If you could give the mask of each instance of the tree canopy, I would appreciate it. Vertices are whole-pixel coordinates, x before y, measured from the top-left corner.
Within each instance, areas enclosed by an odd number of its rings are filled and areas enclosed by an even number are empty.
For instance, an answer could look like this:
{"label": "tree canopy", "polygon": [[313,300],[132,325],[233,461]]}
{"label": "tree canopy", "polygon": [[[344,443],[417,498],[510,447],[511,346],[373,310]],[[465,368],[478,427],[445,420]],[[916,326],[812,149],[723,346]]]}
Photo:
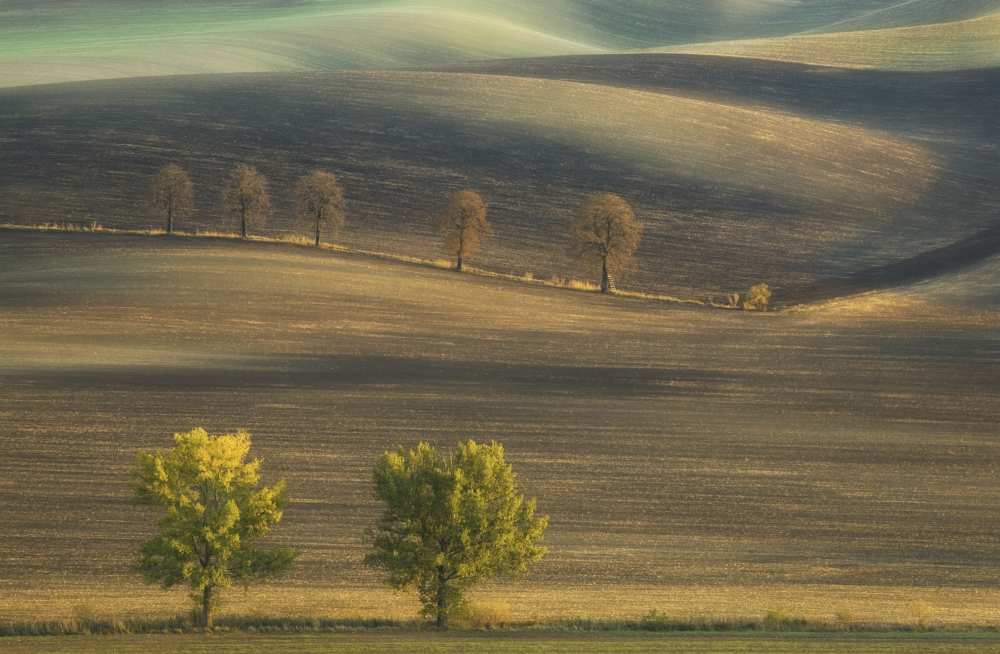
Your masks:
{"label": "tree canopy", "polygon": [[138,566],[147,581],[167,588],[187,583],[200,610],[203,627],[211,627],[213,609],[217,603],[217,590],[235,582],[245,584],[285,572],[297,554],[293,550],[281,548],[264,549],[255,545],[255,541],[264,536],[281,520],[286,501],[284,481],[268,486],[260,486],[260,459],[246,461],[251,445],[250,435],[244,432],[212,436],[200,427],[189,432],[174,434],[174,448],[139,454],[135,498],[140,503],[161,508],[165,511],[158,524],[159,532],[142,546]]}
{"label": "tree canopy", "polygon": [[321,239],[321,227],[326,224],[334,230],[343,226],[346,220],[344,204],[344,192],[335,175],[321,170],[315,170],[308,175],[300,179],[296,187],[296,196],[299,218],[315,227],[315,246],[319,247]]}
{"label": "tree canopy", "polygon": [[545,555],[547,549],[539,544],[548,523],[547,516],[535,516],[536,500],[527,500],[519,493],[516,476],[505,460],[503,446],[495,442],[484,445],[470,440],[459,444],[455,453],[442,453],[428,443],[420,443],[415,449],[386,452],[377,462],[374,473],[376,496],[385,506],[373,535],[373,550],[366,558],[367,565],[386,571],[390,585],[398,589],[416,589],[427,617],[434,617],[439,628],[447,628],[449,614],[460,602],[465,589],[480,580],[500,575],[513,576],[521,574]]}
{"label": "tree canopy", "polygon": [[166,219],[166,234],[172,234],[176,220],[189,216],[194,210],[194,198],[192,181],[186,171],[176,164],[168,164],[161,169],[153,180],[151,191],[151,203],[154,209],[163,214]]}
{"label": "tree canopy", "polygon": [[638,247],[642,237],[643,227],[628,202],[616,194],[604,193],[589,197],[579,209],[576,219],[570,227],[570,251],[572,256],[585,263],[601,265],[601,292],[608,292],[610,288],[610,275],[620,274],[626,269]]}
{"label": "tree canopy", "polygon": [[455,271],[462,272],[464,260],[474,255],[480,247],[482,240],[492,235],[492,229],[487,219],[487,207],[481,196],[473,190],[467,189],[450,194],[448,206],[439,218],[439,229],[444,241],[445,252],[455,259]]}
{"label": "tree canopy", "polygon": [[229,183],[224,191],[223,198],[226,210],[239,221],[241,238],[247,238],[249,227],[262,224],[266,221],[270,211],[270,197],[266,178],[254,167],[243,164],[238,164],[231,173]]}

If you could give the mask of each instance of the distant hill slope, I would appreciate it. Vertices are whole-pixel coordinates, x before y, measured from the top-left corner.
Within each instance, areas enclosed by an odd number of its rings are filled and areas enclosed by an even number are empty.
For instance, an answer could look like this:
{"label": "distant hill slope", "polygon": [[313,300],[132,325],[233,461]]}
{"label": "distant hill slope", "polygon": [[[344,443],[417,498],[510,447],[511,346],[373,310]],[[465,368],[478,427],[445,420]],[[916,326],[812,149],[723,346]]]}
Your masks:
{"label": "distant hill slope", "polygon": [[[565,224],[586,194],[601,190],[618,191],[635,204],[649,227],[627,286],[694,297],[743,289],[763,279],[782,291],[901,259],[966,238],[990,226],[996,217],[996,125],[984,114],[1000,92],[989,72],[969,73],[956,81],[935,76],[877,80],[872,73],[847,72],[829,87],[813,83],[815,71],[781,65],[746,76],[728,60],[704,60],[703,76],[720,80],[718,93],[679,88],[664,94],[653,67],[643,73],[644,56],[597,62],[579,76],[619,75],[635,88],[560,80],[568,60],[554,60],[547,79],[536,65],[536,78],[428,72],[238,75],[87,83],[0,91],[0,125],[9,136],[0,165],[0,222],[96,221],[121,227],[157,224],[142,208],[150,177],[164,162],[177,161],[191,169],[198,187],[199,212],[189,226],[227,229],[217,201],[226,170],[238,160],[255,163],[271,178],[277,205],[270,231],[295,229],[289,198],[294,179],[316,165],[335,170],[347,185],[352,223],[340,238],[348,245],[425,256],[439,252],[433,220],[449,191],[466,186],[478,187],[489,200],[498,236],[478,258],[482,266],[520,274],[585,274],[564,258]],[[854,115],[844,98],[863,88],[873,104],[878,92],[885,106],[862,105]],[[772,98],[741,94],[739,79],[775,88]],[[900,116],[898,133],[889,132],[885,122]],[[781,104],[786,92],[800,103]]]}
{"label": "distant hill slope", "polygon": [[835,33],[799,35],[779,38],[755,39],[695,44],[656,49],[652,51],[720,55],[759,58],[832,66],[907,71],[938,71],[993,67],[1000,66],[1000,12],[969,20],[910,27]]}
{"label": "distant hill slope", "polygon": [[[781,297],[790,302],[817,300],[927,280],[977,262],[1000,250],[1000,192],[993,180],[1000,179],[1000,124],[993,117],[1000,100],[1000,69],[921,73],[837,69],[773,61],[711,56],[670,54],[583,56],[486,62],[449,67],[445,70],[569,80],[642,89],[802,115],[903,135],[932,148],[952,173],[934,193],[925,197],[920,212],[932,217],[940,235],[952,240],[926,241],[932,230],[904,228],[882,235],[883,261],[865,260],[869,267],[785,289]],[[912,255],[915,241],[924,242],[928,250]],[[962,229],[974,223],[982,229],[961,235]]]}
{"label": "distant hill slope", "polygon": [[997,4],[995,0],[919,0],[918,4],[881,0],[804,0],[797,2],[774,0],[553,0],[355,0],[210,0],[205,2],[117,0],[9,0],[0,4],[0,86],[153,75],[374,68],[452,63],[483,59],[609,52],[720,40],[784,36],[810,30],[925,23],[931,20],[953,20],[978,15]]}
{"label": "distant hill slope", "polygon": [[901,27],[960,21],[977,18],[1000,11],[1000,0],[966,0],[959,2],[955,0],[901,0],[882,7],[860,11],[855,15],[809,30],[815,32],[852,31],[856,30]]}
{"label": "distant hill slope", "polygon": [[335,68],[380,68],[438,62],[501,57],[599,52],[600,48],[543,31],[504,17],[467,10],[382,3],[367,7],[257,7],[239,11],[219,3],[198,7],[168,5],[139,14],[108,8],[81,17],[82,24],[54,22],[46,29],[0,34],[0,85],[11,86],[66,81],[174,74],[321,70]]}

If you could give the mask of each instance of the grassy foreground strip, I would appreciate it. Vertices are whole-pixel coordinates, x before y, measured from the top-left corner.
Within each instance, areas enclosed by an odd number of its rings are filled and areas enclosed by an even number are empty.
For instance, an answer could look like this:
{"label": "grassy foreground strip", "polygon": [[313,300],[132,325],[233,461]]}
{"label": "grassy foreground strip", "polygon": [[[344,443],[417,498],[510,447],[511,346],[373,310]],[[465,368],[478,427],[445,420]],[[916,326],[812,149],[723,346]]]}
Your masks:
{"label": "grassy foreground strip", "polygon": [[1000,635],[993,633],[942,634],[938,633],[820,634],[594,634],[587,635],[515,632],[483,633],[457,633],[412,632],[385,634],[361,633],[338,634],[268,635],[243,634],[114,636],[15,638],[3,641],[6,654],[43,653],[113,652],[125,654],[155,651],[159,653],[199,652],[228,653],[263,652],[304,654],[345,652],[472,653],[480,652],[515,653],[663,652],[840,653],[909,653],[936,654],[993,651],[1000,648]]}

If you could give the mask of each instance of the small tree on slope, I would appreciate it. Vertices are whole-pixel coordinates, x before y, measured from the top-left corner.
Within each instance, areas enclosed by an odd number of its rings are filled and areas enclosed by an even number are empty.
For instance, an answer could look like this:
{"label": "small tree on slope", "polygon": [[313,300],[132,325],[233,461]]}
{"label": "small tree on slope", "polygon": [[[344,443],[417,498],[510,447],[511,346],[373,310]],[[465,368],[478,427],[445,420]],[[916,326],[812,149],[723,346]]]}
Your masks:
{"label": "small tree on slope", "polygon": [[607,293],[610,289],[610,275],[621,273],[628,265],[639,245],[642,237],[643,227],[628,202],[619,196],[611,193],[593,195],[584,202],[569,230],[571,256],[586,264],[597,264],[601,266],[601,291]]}
{"label": "small tree on slope", "polygon": [[165,232],[169,235],[173,233],[175,221],[189,216],[194,209],[193,185],[190,178],[184,169],[175,164],[169,164],[161,169],[153,181],[151,191],[150,201],[153,208],[165,217]]}
{"label": "small tree on slope", "polygon": [[482,240],[492,235],[492,229],[487,219],[487,207],[481,196],[472,190],[465,190],[451,194],[449,204],[439,220],[439,229],[444,241],[445,252],[455,259],[455,271],[462,272],[465,259],[474,255],[479,248]]}
{"label": "small tree on slope", "polygon": [[307,222],[314,227],[315,246],[319,248],[321,240],[321,227],[326,224],[335,231],[345,224],[344,199],[344,192],[333,173],[316,170],[300,179],[296,187],[297,206],[300,220]]}
{"label": "small tree on slope", "polygon": [[427,443],[420,443],[415,449],[387,452],[378,460],[374,473],[376,494],[386,507],[373,534],[373,550],[366,558],[366,564],[387,572],[389,584],[396,588],[417,590],[425,615],[434,618],[438,628],[447,630],[449,613],[458,605],[465,590],[478,581],[499,575],[512,576],[521,574],[545,555],[546,549],[539,544],[548,523],[548,517],[535,515],[536,503],[519,494],[515,474],[505,460],[503,447],[495,442],[483,446],[471,440],[460,444],[456,453],[445,455]]}
{"label": "small tree on slope", "polygon": [[138,568],[149,583],[160,583],[164,589],[187,583],[200,613],[201,626],[210,629],[218,590],[235,582],[245,584],[285,572],[297,554],[284,548],[264,549],[256,546],[254,541],[264,536],[280,521],[286,500],[284,481],[269,487],[259,487],[261,460],[245,461],[251,445],[250,434],[242,433],[212,436],[200,428],[187,433],[174,434],[175,445],[172,449],[139,454],[137,465],[136,501],[164,509],[165,514],[158,523],[159,533],[142,546]]}
{"label": "small tree on slope", "polygon": [[241,164],[235,167],[231,173],[229,183],[223,194],[224,205],[228,213],[233,216],[239,221],[241,238],[247,239],[250,226],[264,224],[270,212],[270,197],[267,187],[267,180],[253,167]]}

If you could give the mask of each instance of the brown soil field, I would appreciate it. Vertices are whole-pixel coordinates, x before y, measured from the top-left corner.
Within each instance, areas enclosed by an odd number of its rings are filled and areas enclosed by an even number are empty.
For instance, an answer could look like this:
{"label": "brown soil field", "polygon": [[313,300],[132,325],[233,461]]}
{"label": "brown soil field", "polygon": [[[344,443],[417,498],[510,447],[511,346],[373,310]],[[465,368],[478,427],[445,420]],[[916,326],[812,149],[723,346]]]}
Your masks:
{"label": "brown soil field", "polygon": [[129,502],[129,471],[137,451],[169,445],[170,433],[202,425],[213,431],[249,428],[269,479],[287,478],[293,501],[274,540],[302,549],[291,577],[268,586],[228,592],[225,611],[270,614],[413,617],[416,601],[383,589],[377,576],[363,569],[364,533],[375,517],[369,470],[383,449],[427,439],[444,446],[466,437],[502,440],[526,490],[552,518],[546,541],[552,552],[524,582],[487,587],[481,594],[505,599],[519,618],[588,616],[637,617],[654,608],[675,616],[761,616],[767,609],[825,619],[840,611],[873,620],[998,623],[996,526],[1000,520],[1000,449],[995,428],[1000,411],[1000,332],[995,313],[980,321],[926,320],[904,309],[865,316],[833,309],[758,315],[676,306],[526,285],[290,246],[94,234],[0,233],[0,548],[0,616],[9,620],[69,616],[81,610],[120,615],[168,614],[185,608],[186,595],[144,586],[129,567],[153,517]]}
{"label": "brown soil field", "polygon": [[[584,196],[597,190],[614,190],[632,201],[648,227],[634,268],[622,283],[630,289],[701,299],[767,282],[777,291],[776,302],[812,300],[904,283],[959,267],[995,252],[1000,154],[995,109],[1000,90],[995,69],[944,74],[844,70],[751,60],[652,54],[537,59],[418,71],[201,76],[123,80],[0,90],[2,223],[97,222],[114,227],[145,227],[159,224],[143,207],[150,178],[165,162],[176,161],[192,170],[199,207],[188,228],[229,229],[218,205],[226,170],[239,160],[255,164],[272,180],[276,210],[267,233],[297,231],[289,192],[298,176],[317,166],[335,170],[347,187],[350,224],[336,239],[348,246],[425,257],[439,254],[434,220],[450,191],[472,185],[487,197],[497,236],[477,258],[477,266],[520,275],[589,275],[564,257],[565,225]],[[972,244],[948,255],[939,269],[916,257],[960,243]]]}

